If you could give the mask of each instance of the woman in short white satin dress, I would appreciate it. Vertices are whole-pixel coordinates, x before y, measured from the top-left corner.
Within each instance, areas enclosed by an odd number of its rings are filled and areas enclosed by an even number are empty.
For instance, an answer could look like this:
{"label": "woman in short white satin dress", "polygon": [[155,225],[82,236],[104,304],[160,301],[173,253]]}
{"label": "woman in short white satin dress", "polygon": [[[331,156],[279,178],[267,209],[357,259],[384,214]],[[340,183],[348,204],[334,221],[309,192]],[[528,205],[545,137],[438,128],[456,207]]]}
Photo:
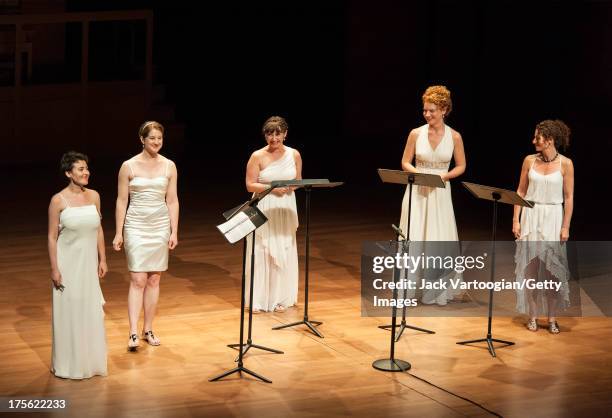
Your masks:
{"label": "woman in short white satin dress", "polygon": [[174,249],[178,243],[178,231],[179,204],[177,194],[177,170],[174,163],[159,153],[163,143],[164,128],[159,122],[149,121],[140,126],[139,135],[143,149],[141,153],[124,162],[121,167],[118,178],[118,195],[116,205],[116,234],[113,241],[114,250],[119,251],[124,243],[130,274],[130,285],[128,299],[128,310],[130,330],[128,344],[128,349],[134,351],[139,345],[137,331],[140,312],[144,308],[144,322],[142,337],[151,345],[160,345],[160,339],[153,333],[152,326],[159,297],[159,284],[162,272],[167,270],[168,262],[168,251]]}
{"label": "woman in short white satin dress", "polygon": [[569,305],[569,271],[564,243],[568,240],[573,207],[574,170],[572,161],[557,151],[566,148],[569,144],[570,130],[565,123],[559,120],[546,120],[537,124],[532,142],[535,146],[536,154],[528,155],[523,162],[517,194],[535,203],[533,208],[515,206],[512,230],[517,240],[516,258],[516,281],[531,279],[538,281],[549,280],[562,283],[559,291],[551,290],[533,290],[527,289],[517,290],[517,311],[530,316],[526,326],[529,331],[538,331],[537,315],[548,315],[548,331],[557,335],[560,331],[555,315],[558,308],[563,309]]}
{"label": "woman in short white satin dress", "polygon": [[[298,227],[298,217],[294,189],[289,187],[275,189],[261,200],[257,207],[267,216],[268,221],[256,231],[253,301],[253,312],[268,311],[283,312],[286,308],[296,304],[298,291],[298,260],[296,238],[296,231]],[[252,154],[247,164],[246,173],[246,187],[249,192],[261,192],[268,188],[271,181],[301,179],[302,160],[299,151],[284,145],[288,130],[288,125],[282,117],[273,116],[266,121],[262,129],[267,145]],[[250,276],[250,261],[247,260],[247,277]],[[250,248],[252,240],[248,239],[248,243]],[[247,251],[249,259],[251,251]]]}
{"label": "woman in short white satin dress", "polygon": [[[410,223],[408,238],[413,242],[434,241],[458,241],[458,236],[453,207],[449,180],[456,178],[463,174],[466,168],[466,160],[462,138],[459,133],[445,124],[445,119],[452,109],[451,92],[444,86],[429,86],[422,96],[423,114],[426,124],[412,130],[408,136],[402,160],[402,170],[413,173],[439,174],[447,187],[435,188],[419,186],[413,186]],[[422,303],[444,305],[460,292],[450,288],[446,291],[424,291]],[[408,226],[409,187],[407,186],[402,205],[400,228],[406,233]],[[440,248],[444,251],[456,248],[449,245]],[[460,278],[461,274],[452,271],[452,278]],[[448,284],[450,278],[446,274],[443,278]],[[449,171],[452,159],[455,166]]]}
{"label": "woman in short white satin dress", "polygon": [[107,269],[103,230],[101,224],[99,193],[86,187],[89,179],[88,158],[83,154],[71,151],[63,155],[61,162],[61,170],[69,180],[68,186],[52,197],[48,211],[48,246],[51,268],[51,277],[54,287],[52,291],[52,350],[51,371],[58,377],[73,379],[83,379],[98,375],[107,376],[107,349],[104,322],[104,300],[100,286],[99,279],[105,276]]}

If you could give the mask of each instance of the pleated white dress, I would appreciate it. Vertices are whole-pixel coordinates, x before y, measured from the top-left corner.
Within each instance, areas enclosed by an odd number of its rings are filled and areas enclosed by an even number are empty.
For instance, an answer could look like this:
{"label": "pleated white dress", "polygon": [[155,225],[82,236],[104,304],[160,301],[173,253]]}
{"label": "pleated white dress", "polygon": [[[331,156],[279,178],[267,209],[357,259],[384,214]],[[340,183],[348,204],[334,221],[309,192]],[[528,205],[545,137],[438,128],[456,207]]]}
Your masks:
{"label": "pleated white dress", "polygon": [[60,230],[57,243],[57,261],[65,289],[61,292],[53,287],[52,294],[53,303],[52,316],[52,352],[51,371],[58,377],[74,379],[83,379],[98,375],[107,376],[107,348],[105,334],[103,304],[105,303],[99,283],[98,268],[97,236],[100,223],[100,217],[95,205],[87,205],[76,207],[67,206],[60,214]]}
{"label": "pleated white dress", "polygon": [[[517,242],[515,257],[516,266],[515,271],[517,282],[532,278],[537,281],[550,280],[561,282],[561,287],[559,292],[548,290],[517,290],[517,309],[520,313],[529,314],[535,316],[548,314],[548,298],[555,301],[557,309],[563,309],[569,306],[569,288],[568,281],[570,276],[567,260],[566,247],[560,243],[560,233],[563,220],[563,176],[561,170],[562,161],[563,157],[559,156],[559,169],[546,175],[540,174],[534,168],[535,158],[528,173],[529,184],[525,199],[536,202],[533,208],[523,207],[520,215],[521,235]],[[529,304],[530,297],[535,302],[536,312],[530,312]]]}
{"label": "pleated white dress", "polygon": [[[409,238],[413,242],[436,241],[458,241],[458,236],[452,201],[450,182],[446,181],[446,188],[436,188],[420,186],[413,186]],[[435,174],[443,174],[448,173],[450,165],[454,152],[454,144],[451,128],[445,124],[443,137],[435,149],[432,148],[428,137],[429,125],[425,124],[419,128],[419,132],[415,146],[415,167],[420,173]],[[422,301],[427,304],[436,302],[442,306],[460,292],[449,288],[444,291],[424,291]],[[403,231],[407,231],[408,221],[409,185],[407,186],[402,203],[400,227]],[[462,274],[452,271],[440,276],[436,276],[436,280],[443,279],[446,283],[450,283],[450,279],[462,279]],[[453,253],[448,255],[458,255],[459,246],[452,247]],[[452,248],[445,245],[442,249],[446,252]],[[427,253],[426,248],[422,246],[423,250]]]}
{"label": "pleated white dress", "polygon": [[170,160],[166,162],[165,175],[152,178],[134,176],[129,159],[127,163],[133,177],[129,183],[129,203],[124,224],[125,249],[128,263],[128,270],[132,272],[159,272],[166,271],[168,267],[169,250],[168,245],[170,234],[170,222],[169,213],[166,203],[166,194],[169,182],[168,175]]}
{"label": "pleated white dress", "polygon": [[[256,230],[253,299],[253,309],[264,311],[272,311],[278,306],[289,307],[295,305],[297,301],[299,271],[296,238],[296,233],[298,226],[298,219],[295,192],[280,196],[270,193],[259,202],[258,207],[268,218],[268,222]],[[293,149],[285,145],[285,152],[281,158],[273,162],[260,171],[258,182],[268,184],[273,181],[295,179],[297,174]],[[246,287],[246,305],[249,305],[251,237],[247,238]]]}

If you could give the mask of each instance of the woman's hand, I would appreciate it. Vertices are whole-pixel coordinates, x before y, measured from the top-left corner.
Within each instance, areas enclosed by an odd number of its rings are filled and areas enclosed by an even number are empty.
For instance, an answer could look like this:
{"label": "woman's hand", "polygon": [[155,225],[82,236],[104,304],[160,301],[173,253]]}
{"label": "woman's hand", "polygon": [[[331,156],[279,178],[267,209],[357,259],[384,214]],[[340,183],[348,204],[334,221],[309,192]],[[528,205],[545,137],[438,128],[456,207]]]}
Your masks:
{"label": "woman's hand", "polygon": [[57,270],[52,270],[51,273],[51,279],[55,287],[58,288],[62,285],[62,278],[61,273]]}
{"label": "woman's hand", "polygon": [[291,188],[287,187],[278,187],[274,189],[270,192],[278,196],[282,196],[291,192],[292,191]]}
{"label": "woman's hand", "polygon": [[171,250],[175,249],[178,244],[178,238],[176,233],[171,233],[168,243],[168,246],[170,250]]}
{"label": "woman's hand", "polygon": [[515,221],[513,222],[512,231],[516,239],[520,239],[521,233],[521,228],[520,223],[519,221]]}
{"label": "woman's hand", "polygon": [[116,251],[120,251],[123,244],[123,236],[121,235],[116,235],[113,240],[113,249]]}
{"label": "woman's hand", "polygon": [[98,274],[99,278],[103,278],[105,276],[108,271],[108,269],[106,261],[100,261],[98,267]]}
{"label": "woman's hand", "polygon": [[560,233],[560,240],[561,242],[565,242],[568,241],[569,237],[569,228],[566,228],[562,227]]}

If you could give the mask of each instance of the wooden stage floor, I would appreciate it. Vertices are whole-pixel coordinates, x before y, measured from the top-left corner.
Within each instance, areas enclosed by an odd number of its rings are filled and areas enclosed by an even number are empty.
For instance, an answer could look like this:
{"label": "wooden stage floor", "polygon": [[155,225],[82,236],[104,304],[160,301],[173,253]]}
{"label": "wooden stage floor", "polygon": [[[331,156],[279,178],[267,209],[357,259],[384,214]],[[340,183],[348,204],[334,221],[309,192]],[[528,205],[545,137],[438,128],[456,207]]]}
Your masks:
{"label": "wooden stage floor", "polygon": [[[252,349],[245,358],[245,366],[273,380],[272,384],[262,383],[244,374],[211,384],[208,379],[234,366],[235,352],[225,346],[238,340],[241,247],[228,245],[213,227],[219,219],[215,210],[191,210],[199,200],[196,195],[183,194],[180,245],[171,255],[169,271],[162,277],[161,298],[154,329],[163,341],[160,347],[143,346],[136,354],[126,352],[128,276],[124,254],[107,250],[110,272],[101,284],[105,298],[109,375],[82,381],[62,380],[50,374],[50,285],[46,250],[45,211],[47,196],[38,197],[26,212],[21,201],[7,204],[9,214],[1,222],[4,243],[0,250],[1,315],[0,334],[0,397],[53,397],[69,399],[68,410],[41,415],[64,416],[162,417],[391,416],[492,416],[489,412],[448,392],[470,399],[505,417],[548,417],[609,416],[612,405],[612,322],[607,318],[560,318],[562,333],[554,337],[544,330],[534,333],[525,330],[521,316],[494,319],[494,337],[515,341],[517,345],[497,350],[498,358],[492,358],[483,346],[475,348],[456,345],[457,341],[485,336],[486,318],[416,318],[409,323],[437,331],[435,335],[406,332],[396,347],[396,356],[413,364],[409,373],[384,373],[371,368],[372,361],[388,356],[389,334],[376,327],[389,321],[385,318],[361,318],[359,262],[362,241],[389,238],[387,213],[365,218],[352,203],[341,210],[321,210],[312,223],[310,318],[324,322],[320,329],[326,338],[313,337],[303,326],[275,332],[270,327],[301,319],[303,304],[303,226],[300,230],[300,305],[285,312],[255,315],[254,342],[285,351],[281,356]],[[108,247],[112,238],[112,206],[106,204],[104,222]],[[313,209],[332,209],[334,202]],[[432,382],[440,388],[429,385],[418,378]],[[463,235],[479,235],[474,230]]]}

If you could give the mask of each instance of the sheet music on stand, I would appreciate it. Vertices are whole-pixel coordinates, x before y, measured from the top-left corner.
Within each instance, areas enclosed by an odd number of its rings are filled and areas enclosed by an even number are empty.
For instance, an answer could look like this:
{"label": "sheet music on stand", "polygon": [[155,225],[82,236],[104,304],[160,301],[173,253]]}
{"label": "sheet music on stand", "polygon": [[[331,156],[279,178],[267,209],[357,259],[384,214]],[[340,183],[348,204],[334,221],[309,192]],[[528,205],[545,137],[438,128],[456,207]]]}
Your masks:
{"label": "sheet music on stand", "polygon": [[268,220],[262,212],[255,206],[245,206],[227,221],[217,226],[217,228],[231,244],[233,244],[240,240],[262,225]]}

